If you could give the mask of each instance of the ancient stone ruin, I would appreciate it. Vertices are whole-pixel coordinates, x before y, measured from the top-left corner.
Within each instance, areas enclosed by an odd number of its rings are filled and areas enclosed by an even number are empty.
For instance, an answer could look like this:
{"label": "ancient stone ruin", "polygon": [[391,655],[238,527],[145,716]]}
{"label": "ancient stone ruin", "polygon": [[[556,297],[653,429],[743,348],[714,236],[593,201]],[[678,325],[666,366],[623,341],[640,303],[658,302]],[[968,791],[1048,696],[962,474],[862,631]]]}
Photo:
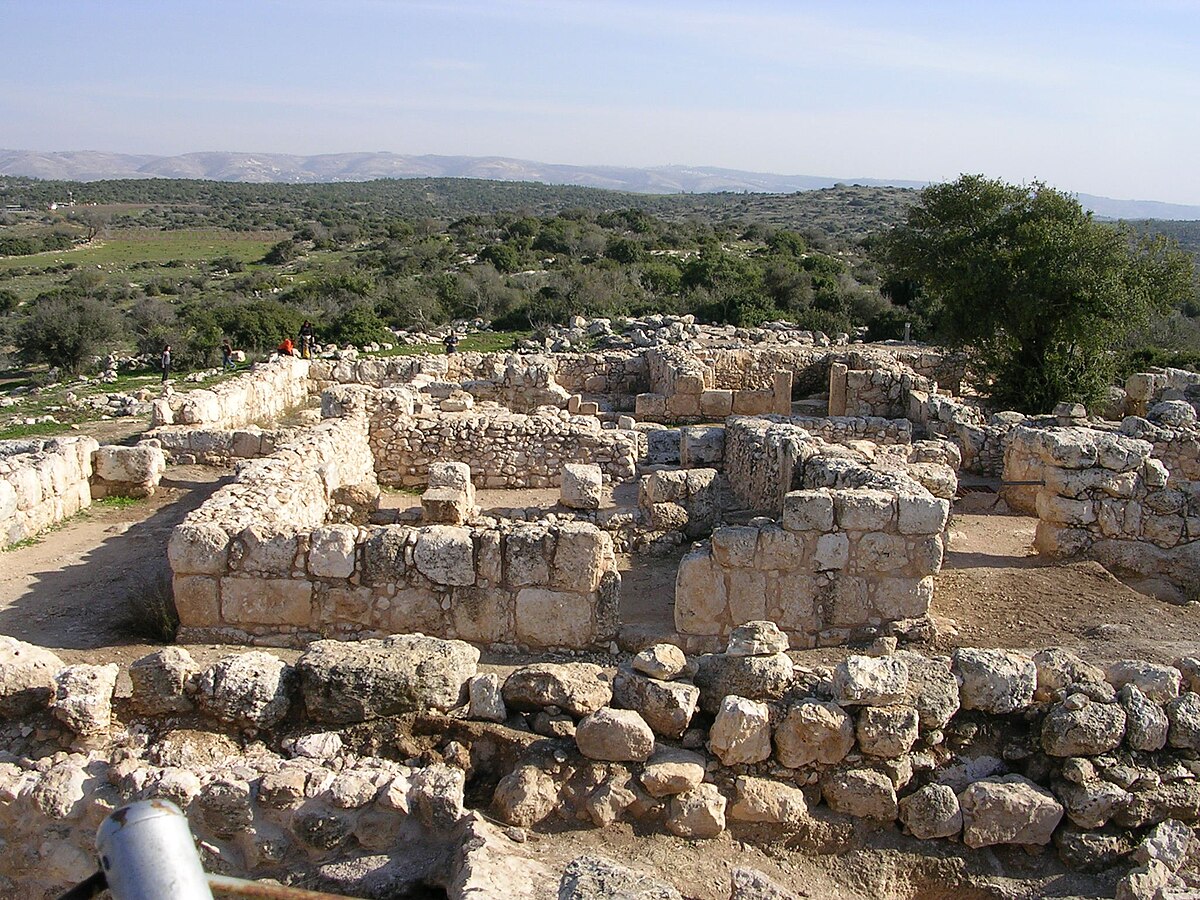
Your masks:
{"label": "ancient stone ruin", "polygon": [[[1036,550],[1053,558],[1087,556],[1120,573],[1152,574],[1193,600],[1200,575],[1200,438],[1192,382],[1172,372],[1134,376],[1100,417],[1066,405],[1048,418],[985,410],[964,388],[964,360],[928,347],[854,345],[803,332],[735,335],[678,320],[677,340],[615,351],[272,360],[217,388],[155,401],[153,428],[135,448],[100,447],[88,438],[21,444],[0,457],[0,523],[14,542],[105,494],[152,491],[166,461],[232,467],[234,477],[173,530],[168,549],[180,642],[128,665],[66,665],[50,651],[0,638],[0,703],[7,750],[0,760],[0,885],[23,896],[50,896],[89,874],[91,833],[106,813],[133,798],[168,797],[187,811],[207,868],[365,896],[541,897],[682,896],[626,859],[549,859],[534,850],[529,834],[632,825],[640,835],[705,842],[729,831],[740,841],[836,854],[890,832],[913,854],[1022,846],[1089,879],[1086,890],[1124,897],[1183,896],[1200,808],[1200,659],[1087,661],[1061,648],[937,650],[938,624],[930,612],[962,477],[1001,479],[1003,504],[1038,518]],[[623,578],[648,561],[676,567],[661,613],[627,620]],[[971,867],[907,875],[911,896],[1010,896]],[[754,867],[739,867],[712,897],[802,897],[801,892]],[[202,643],[265,646],[197,661]]]}

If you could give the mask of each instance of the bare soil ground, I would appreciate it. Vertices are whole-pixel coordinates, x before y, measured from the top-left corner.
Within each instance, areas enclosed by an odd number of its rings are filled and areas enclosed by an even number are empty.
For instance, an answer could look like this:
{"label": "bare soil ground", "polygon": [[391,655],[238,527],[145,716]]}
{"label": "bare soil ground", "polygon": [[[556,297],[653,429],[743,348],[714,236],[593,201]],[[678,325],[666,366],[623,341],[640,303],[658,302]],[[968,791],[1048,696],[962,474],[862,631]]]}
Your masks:
{"label": "bare soil ground", "polygon": [[[831,820],[819,824],[823,832],[785,841],[766,832],[744,842],[729,835],[699,843],[637,831],[627,825],[532,835],[513,849],[558,870],[581,853],[605,855],[673,882],[689,898],[726,898],[731,868],[742,864],[757,867],[804,896],[848,900],[863,898],[958,898],[1111,895],[1113,875],[1090,877],[1065,872],[1051,851],[1031,855],[1011,847],[973,852],[953,844],[911,841],[890,828],[874,832]],[[1134,656],[1168,661],[1182,654],[1200,654],[1200,604],[1175,605],[1137,593],[1093,563],[1048,564],[1031,553],[1034,519],[965,512],[951,520],[951,547],[936,585],[933,612],[944,621],[939,651],[961,645],[1030,648],[1061,644],[1094,659]],[[95,507],[30,545],[0,554],[0,632],[52,648],[67,662],[128,663],[159,645],[133,635],[129,623],[131,598],[152,587],[163,571],[170,529],[221,485],[228,474],[203,467],[172,467],[155,497],[124,508]],[[674,577],[685,547],[661,558],[620,557],[623,580],[622,618],[631,628],[672,628]],[[484,510],[555,506],[557,489],[478,492]],[[203,662],[245,648],[213,646],[188,647]],[[396,492],[385,495],[385,505],[398,508],[419,504],[419,495]],[[845,650],[797,653],[804,662],[828,661]],[[521,660],[487,657],[487,670],[504,671]],[[627,491],[605,502],[630,507],[635,500]]]}

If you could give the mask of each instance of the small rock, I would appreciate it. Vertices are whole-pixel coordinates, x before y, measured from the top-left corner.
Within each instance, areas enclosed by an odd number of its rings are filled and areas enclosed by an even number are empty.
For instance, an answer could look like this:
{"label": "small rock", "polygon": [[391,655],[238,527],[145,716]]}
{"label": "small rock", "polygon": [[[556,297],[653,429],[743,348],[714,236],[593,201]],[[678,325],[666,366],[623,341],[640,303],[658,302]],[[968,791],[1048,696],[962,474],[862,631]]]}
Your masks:
{"label": "small rock", "polygon": [[723,832],[726,824],[725,819],[726,801],[714,784],[702,783],[689,792],[674,796],[671,801],[669,813],[666,823],[667,829],[676,835],[689,838],[715,838]]}
{"label": "small rock", "polygon": [[895,657],[872,657],[856,655],[847,657],[835,667],[833,682],[834,699],[844,705],[869,705],[882,706],[901,702],[905,696],[908,684],[908,667],[904,661]]}
{"label": "small rock", "polygon": [[768,759],[772,753],[771,740],[770,713],[766,704],[740,697],[727,696],[723,700],[710,732],[710,750],[727,766],[754,763]]}
{"label": "small rock", "polygon": [[908,832],[920,839],[953,837],[961,831],[963,822],[958,797],[948,785],[929,784],[899,801],[899,817]]}
{"label": "small rock", "polygon": [[681,649],[674,645],[660,643],[647,648],[633,657],[632,664],[633,669],[654,679],[668,681],[676,677],[686,669],[687,663],[686,657]]}
{"label": "small rock", "polygon": [[773,621],[751,621],[735,627],[731,632],[726,653],[730,656],[769,656],[787,651],[789,647],[789,640]]}
{"label": "small rock", "polygon": [[508,713],[504,700],[499,676],[493,673],[486,673],[473,676],[468,683],[469,705],[470,718],[501,723],[507,720]]}
{"label": "small rock", "polygon": [[631,710],[621,710],[605,707],[586,717],[579,723],[576,733],[576,741],[581,753],[591,759],[610,761],[646,761],[654,751],[654,733],[638,713]]}

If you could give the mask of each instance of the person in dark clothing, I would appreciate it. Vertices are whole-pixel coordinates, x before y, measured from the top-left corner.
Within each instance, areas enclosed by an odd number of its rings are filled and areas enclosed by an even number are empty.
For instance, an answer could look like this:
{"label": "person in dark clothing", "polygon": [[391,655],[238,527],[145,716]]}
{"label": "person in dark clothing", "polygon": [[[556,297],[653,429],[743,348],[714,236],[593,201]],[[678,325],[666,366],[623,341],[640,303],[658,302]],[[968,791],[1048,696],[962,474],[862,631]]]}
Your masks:
{"label": "person in dark clothing", "polygon": [[162,381],[165,385],[169,376],[171,365],[171,349],[170,345],[165,345],[164,349],[161,356]]}
{"label": "person in dark clothing", "polygon": [[233,349],[230,341],[226,338],[222,344],[221,348],[223,364],[223,368],[228,369],[232,369],[236,367],[233,361]]}
{"label": "person in dark clothing", "polygon": [[458,338],[455,332],[451,330],[443,341],[447,355],[455,353],[458,342]]}
{"label": "person in dark clothing", "polygon": [[314,330],[310,321],[305,320],[302,325],[299,331],[300,343],[300,351],[301,357],[307,359],[311,358],[312,354],[314,339]]}

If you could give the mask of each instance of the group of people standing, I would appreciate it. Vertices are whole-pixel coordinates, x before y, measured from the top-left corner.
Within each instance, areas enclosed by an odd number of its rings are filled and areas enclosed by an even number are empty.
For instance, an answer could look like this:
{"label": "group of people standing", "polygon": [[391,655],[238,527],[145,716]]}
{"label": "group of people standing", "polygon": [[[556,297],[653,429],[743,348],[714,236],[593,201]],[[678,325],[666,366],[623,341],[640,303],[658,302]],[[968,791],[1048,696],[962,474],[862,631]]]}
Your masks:
{"label": "group of people standing", "polygon": [[298,355],[303,358],[308,359],[312,358],[315,348],[315,334],[313,326],[309,320],[305,320],[300,328],[298,336],[298,344],[292,341],[291,336],[286,336],[276,350],[282,355],[294,356]]}

